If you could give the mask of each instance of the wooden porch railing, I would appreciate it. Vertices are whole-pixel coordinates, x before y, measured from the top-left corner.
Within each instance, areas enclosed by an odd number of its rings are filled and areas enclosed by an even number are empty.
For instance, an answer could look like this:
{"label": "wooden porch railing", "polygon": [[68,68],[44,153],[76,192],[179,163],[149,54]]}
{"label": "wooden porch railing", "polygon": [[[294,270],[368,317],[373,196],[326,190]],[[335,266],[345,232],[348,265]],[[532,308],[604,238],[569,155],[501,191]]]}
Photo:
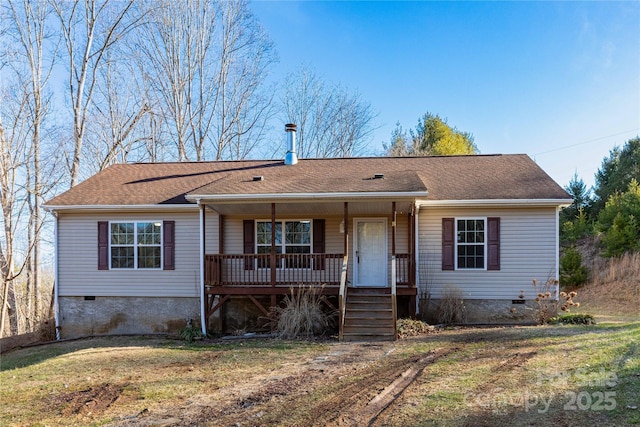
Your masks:
{"label": "wooden porch railing", "polygon": [[[312,284],[339,285],[344,254],[276,254],[276,268],[275,283],[272,283],[270,264],[270,254],[210,254],[205,256],[205,286],[285,286],[301,284]],[[410,254],[396,254],[396,268],[395,281],[398,286],[413,286],[412,262]]]}
{"label": "wooden porch railing", "polygon": [[314,284],[332,286],[339,286],[344,254],[276,254],[276,275],[271,274],[270,254],[207,254],[205,258],[205,285],[230,287],[237,286],[288,286],[300,284]]}
{"label": "wooden porch railing", "polygon": [[396,267],[395,272],[395,280],[397,285],[406,286],[415,286],[415,283],[413,283],[413,279],[412,268],[413,262],[410,254],[395,254],[395,263]]}

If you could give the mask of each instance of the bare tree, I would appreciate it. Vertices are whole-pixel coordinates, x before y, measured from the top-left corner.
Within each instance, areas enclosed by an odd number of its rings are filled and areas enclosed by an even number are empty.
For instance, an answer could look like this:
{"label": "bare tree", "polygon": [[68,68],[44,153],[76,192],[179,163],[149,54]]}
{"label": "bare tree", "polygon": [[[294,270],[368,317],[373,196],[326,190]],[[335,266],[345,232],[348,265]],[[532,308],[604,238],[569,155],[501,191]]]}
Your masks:
{"label": "bare tree", "polygon": [[376,115],[369,103],[363,100],[359,94],[336,85],[327,85],[310,66],[302,66],[300,69],[288,75],[284,80],[281,99],[284,121],[298,124],[297,146],[298,154],[302,158],[345,157],[356,156],[363,152],[375,129],[374,122]]}
{"label": "bare tree", "polygon": [[[45,169],[42,164],[43,144],[43,137],[46,130],[45,121],[49,106],[49,97],[45,92],[55,61],[59,38],[51,35],[50,22],[51,8],[46,0],[9,0],[5,5],[9,23],[7,32],[13,42],[13,51],[9,63],[16,92],[13,97],[6,98],[7,103],[16,107],[12,112],[19,111],[19,116],[8,115],[14,118],[11,135],[12,149],[22,148],[25,152],[14,152],[14,156],[21,156],[24,169],[20,175],[25,178],[24,195],[28,208],[27,245],[31,249],[27,253],[25,261],[27,274],[26,295],[27,306],[24,311],[27,329],[31,330],[37,322],[41,311],[40,247],[41,243],[41,231],[44,220],[40,207],[46,191],[50,187],[46,181]],[[16,141],[22,138],[30,140],[30,144],[21,146]]]}
{"label": "bare tree", "polygon": [[88,114],[100,69],[104,64],[109,49],[129,32],[140,21],[140,15],[134,13],[134,0],[126,0],[115,2],[107,0],[51,0],[59,22],[66,49],[66,56],[69,72],[68,91],[73,113],[73,153],[70,165],[70,187],[74,186],[78,183],[82,154],[83,142],[85,134]]}
{"label": "bare tree", "polygon": [[2,280],[2,305],[0,317],[0,338],[6,333],[6,320],[9,320],[9,331],[20,332],[23,328],[16,313],[17,307],[15,281],[24,269],[28,253],[23,253],[21,257],[16,256],[17,252],[17,232],[27,212],[26,197],[24,187],[20,185],[20,172],[24,168],[25,156],[29,142],[27,121],[22,118],[26,116],[28,101],[25,89],[11,92],[5,89],[2,94],[3,101],[0,117],[9,117],[9,132],[5,132],[4,123],[0,121],[0,205],[2,209],[3,233],[0,239],[0,273]]}
{"label": "bare tree", "polygon": [[[138,153],[148,138],[143,126],[145,117],[151,110],[145,98],[138,93],[135,86],[130,78],[132,71],[129,67],[117,60],[109,60],[100,71],[99,80],[89,113],[91,119],[87,125],[87,133],[86,142],[89,167],[94,174],[114,163],[122,163],[128,161],[132,154]],[[140,160],[144,160],[146,156],[142,155]]]}
{"label": "bare tree", "polygon": [[221,112],[217,114],[214,137],[215,160],[224,158],[241,159],[249,155],[250,151],[264,136],[266,124],[273,114],[273,95],[268,95],[264,87],[264,82],[271,66],[276,60],[276,54],[272,43],[263,29],[248,9],[247,1],[221,1],[221,16],[222,23],[219,27],[218,73],[215,109]]}
{"label": "bare tree", "polygon": [[134,50],[140,52],[140,73],[149,83],[155,98],[154,113],[163,115],[162,124],[167,127],[167,133],[176,143],[178,161],[231,158],[247,155],[249,149],[262,134],[269,118],[271,99],[262,92],[268,69],[275,60],[272,44],[243,1],[190,0],[181,2],[163,1],[147,3],[149,17],[148,24],[142,28]]}

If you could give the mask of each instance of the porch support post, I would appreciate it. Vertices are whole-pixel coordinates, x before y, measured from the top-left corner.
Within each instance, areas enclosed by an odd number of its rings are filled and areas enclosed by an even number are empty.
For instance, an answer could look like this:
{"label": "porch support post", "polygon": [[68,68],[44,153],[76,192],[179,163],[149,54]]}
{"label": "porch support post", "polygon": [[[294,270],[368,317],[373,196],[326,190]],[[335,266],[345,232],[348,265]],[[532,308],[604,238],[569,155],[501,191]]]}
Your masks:
{"label": "porch support post", "polygon": [[416,267],[414,256],[414,240],[413,242],[414,235],[413,230],[414,226],[413,219],[413,206],[410,211],[407,215],[408,231],[408,243],[409,265],[409,283],[410,287],[415,286],[415,265]]}
{"label": "porch support post", "polygon": [[397,218],[396,205],[396,201],[392,202],[392,256],[396,256],[396,230]]}
{"label": "porch support post", "polygon": [[[416,289],[419,282],[419,261],[420,257],[419,244],[419,206],[415,205],[412,206],[413,220],[413,233],[414,237],[413,242],[413,248],[414,272],[414,285]],[[415,317],[416,312],[419,312],[418,303],[419,305],[419,298],[414,297],[412,303],[410,307],[410,313],[411,317]],[[417,289],[418,294],[420,289]],[[427,265],[425,268],[429,268]]]}
{"label": "porch support post", "polygon": [[201,288],[200,292],[201,318],[201,328],[203,335],[207,335],[207,314],[205,306],[205,302],[208,297],[205,292],[205,258],[206,254],[205,245],[205,206],[198,200],[200,215],[200,280]]}
{"label": "porch support post", "polygon": [[[417,266],[415,254],[415,248],[414,217],[415,207],[412,205],[407,217],[408,224],[409,260],[409,288],[416,288],[416,270]],[[411,318],[416,318],[416,312],[417,298],[413,294],[409,299],[409,313]]]}
{"label": "porch support post", "polygon": [[220,254],[224,254],[224,216],[220,214],[218,216],[218,253]]}
{"label": "porch support post", "polygon": [[[276,246],[275,242],[276,238],[276,210],[275,203],[271,203],[271,245],[270,268],[270,279],[272,287],[275,287],[276,283]],[[270,298],[270,303],[271,307],[275,307],[277,302],[277,298],[275,294],[272,294]],[[281,232],[285,232],[282,229]]]}
{"label": "porch support post", "polygon": [[[231,296],[227,295],[226,296],[218,295],[218,301],[219,310],[220,324],[220,331],[224,333],[226,326],[226,309],[224,303]],[[218,214],[218,254],[224,254],[224,217],[222,214]],[[223,261],[221,258],[220,261],[216,264],[218,280],[222,281]],[[212,309],[209,314],[209,316],[213,315],[217,311]],[[211,295],[209,298],[211,298],[212,302],[215,301],[215,296]]]}
{"label": "porch support post", "polygon": [[271,245],[270,268],[270,279],[272,287],[275,287],[276,283],[276,228],[276,212],[275,203],[271,203]]}
{"label": "porch support post", "polygon": [[344,249],[343,256],[348,254],[348,237],[349,233],[348,210],[348,202],[344,202],[344,214],[343,218],[344,226]]}

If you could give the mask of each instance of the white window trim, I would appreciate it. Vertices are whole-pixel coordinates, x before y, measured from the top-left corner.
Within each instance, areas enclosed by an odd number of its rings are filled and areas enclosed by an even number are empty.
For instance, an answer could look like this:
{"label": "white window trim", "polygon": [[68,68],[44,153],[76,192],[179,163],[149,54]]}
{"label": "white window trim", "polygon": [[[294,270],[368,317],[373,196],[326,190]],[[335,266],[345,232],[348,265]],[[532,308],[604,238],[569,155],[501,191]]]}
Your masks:
{"label": "white window trim", "polygon": [[[115,220],[113,221],[109,221],[108,231],[109,255],[109,270],[118,271],[131,271],[135,270],[146,271],[158,271],[163,270],[164,262],[164,256],[163,252],[164,242],[164,224],[162,220]],[[137,239],[137,223],[160,223],[160,266],[157,268],[138,268],[138,253],[137,248],[139,247]],[[134,223],[134,242],[133,246],[134,250],[134,268],[112,268],[112,261],[113,259],[112,254],[111,231],[111,224],[122,224],[125,223]],[[130,245],[113,245],[117,247],[130,247]],[[159,245],[140,245],[143,247],[154,247]]]}
{"label": "white window trim", "polygon": [[[455,244],[454,253],[454,263],[456,271],[487,271],[487,261],[488,256],[487,251],[487,229],[488,217],[454,217],[454,240]],[[458,265],[458,220],[465,220],[463,221],[474,220],[480,220],[484,221],[484,268],[459,268]],[[462,246],[472,246],[469,244],[462,244]],[[471,245],[480,245],[475,243]]]}
{"label": "white window trim", "polygon": [[[310,245],[309,243],[310,250],[309,254],[313,254],[313,219],[306,219],[288,218],[286,219],[276,219],[274,223],[280,223],[281,225],[282,238],[283,240],[280,246],[282,246],[282,253],[275,255],[286,255],[285,232],[285,222],[309,222],[310,226]],[[257,222],[266,222],[271,223],[271,219],[256,219],[254,222],[254,253],[258,255],[258,247],[270,247],[270,245],[258,245],[258,231]],[[277,269],[286,269],[284,257],[281,261],[280,266],[276,266]],[[313,266],[311,262],[308,268],[299,267],[294,269],[298,270],[311,270]],[[258,259],[256,261],[256,268],[259,270],[265,270],[271,267],[259,267]],[[292,246],[307,246],[305,245],[297,244]]]}

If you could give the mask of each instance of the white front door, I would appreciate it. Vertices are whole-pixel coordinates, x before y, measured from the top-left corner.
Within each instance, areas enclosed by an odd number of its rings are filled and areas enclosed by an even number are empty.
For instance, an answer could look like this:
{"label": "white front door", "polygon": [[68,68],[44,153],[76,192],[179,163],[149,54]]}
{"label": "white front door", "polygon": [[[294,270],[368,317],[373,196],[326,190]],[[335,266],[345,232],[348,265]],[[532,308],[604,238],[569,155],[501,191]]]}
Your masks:
{"label": "white front door", "polygon": [[357,286],[372,286],[382,287],[387,286],[387,219],[355,219],[355,230],[354,285]]}

